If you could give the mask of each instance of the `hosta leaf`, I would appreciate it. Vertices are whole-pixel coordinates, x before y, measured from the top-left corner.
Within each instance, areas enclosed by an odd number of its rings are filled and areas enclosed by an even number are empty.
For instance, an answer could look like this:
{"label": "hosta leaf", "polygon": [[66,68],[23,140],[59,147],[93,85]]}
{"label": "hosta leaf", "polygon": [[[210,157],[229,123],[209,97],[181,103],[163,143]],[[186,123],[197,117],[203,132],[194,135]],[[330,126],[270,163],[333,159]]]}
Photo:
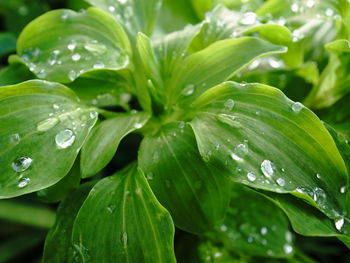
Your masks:
{"label": "hosta leaf", "polygon": [[121,106],[126,109],[129,109],[128,103],[129,103],[131,99],[131,95],[130,93],[132,90],[128,83],[127,78],[123,73],[127,75],[126,71],[119,71],[117,75],[115,71],[104,70],[102,71],[92,71],[84,74],[71,83],[66,85],[74,90],[74,91],[85,103],[99,107]]}
{"label": "hosta leaf", "polygon": [[64,177],[71,168],[82,145],[90,130],[97,120],[97,113],[79,103],[78,98],[71,90],[62,85],[45,81],[33,80],[16,85],[0,87],[0,146],[0,160],[1,164],[0,173],[0,197],[4,198],[16,196],[46,188],[54,184]]}
{"label": "hosta leaf", "polygon": [[138,129],[142,128],[150,116],[145,113],[130,113],[128,114],[120,114],[115,117],[106,120],[97,125],[92,131],[82,149],[81,158],[81,169],[83,177],[88,177],[94,175],[105,167],[110,162],[117,150],[120,141],[128,134]]}
{"label": "hosta leaf", "polygon": [[115,70],[129,66],[130,46],[129,41],[127,36],[120,24],[114,19],[99,9],[91,8],[80,14],[70,10],[57,10],[49,12],[32,21],[22,32],[18,40],[17,47],[17,51],[27,65],[39,78],[66,83],[74,80],[81,74],[89,70],[105,68]]}
{"label": "hosta leaf", "polygon": [[197,112],[191,123],[195,133],[201,154],[219,168],[225,171],[229,171],[233,180],[253,187],[281,193],[291,193],[306,200],[320,209],[331,218],[335,218],[345,213],[345,196],[339,193],[339,189],[346,183],[348,176],[344,162],[332,138],[318,118],[309,110],[299,103],[292,102],[280,91],[274,88],[259,84],[241,84],[233,82],[227,82],[208,91],[195,101],[194,106]]}
{"label": "hosta leaf", "polygon": [[71,237],[73,225],[75,219],[78,212],[80,208],[87,196],[93,185],[93,183],[88,183],[83,185],[78,189],[72,193],[62,202],[58,208],[57,213],[56,221],[54,226],[50,230],[46,238],[45,242],[43,259],[43,263],[77,262],[73,256],[74,252],[71,241]]}
{"label": "hosta leaf", "polygon": [[169,211],[178,227],[189,232],[201,234],[208,232],[223,219],[226,210],[228,206],[230,185],[229,181],[221,171],[203,161],[199,153],[193,133],[190,127],[181,122],[167,125],[157,134],[153,136],[147,136],[142,142],[139,154],[139,162],[149,181],[150,186],[159,200]]}
{"label": "hosta leaf", "polygon": [[137,32],[142,32],[148,35],[152,33],[156,17],[159,10],[161,6],[161,0],[146,0],[148,1],[140,0],[99,0],[86,0],[86,2],[107,12],[113,16],[124,26],[127,31],[131,36],[136,36]]}
{"label": "hosta leaf", "polygon": [[208,89],[231,77],[235,73],[254,59],[260,56],[269,54],[285,52],[287,50],[283,47],[274,45],[263,40],[252,37],[243,37],[241,38],[224,40],[216,42],[203,50],[195,53],[187,57],[182,64],[178,67],[174,73],[173,82],[173,87],[178,95],[180,92],[180,100],[183,102],[187,102],[192,100]]}
{"label": "hosta leaf", "polygon": [[92,189],[90,193],[79,212],[74,224],[73,235],[73,243],[80,261],[96,262],[100,261],[105,262],[170,262],[176,262],[173,247],[174,227],[169,213],[162,207],[154,196],[142,172],[135,167],[128,168],[128,170],[102,180]]}
{"label": "hosta leaf", "polygon": [[238,250],[256,256],[264,256],[282,258],[291,256],[293,252],[292,235],[288,228],[289,226],[288,221],[283,213],[275,204],[248,188],[238,185],[234,185],[232,192],[231,203],[223,223],[220,227],[220,236],[224,243],[233,250]]}
{"label": "hosta leaf", "polygon": [[73,166],[69,172],[64,178],[54,185],[45,189],[43,189],[37,192],[37,194],[40,200],[46,202],[57,202],[62,200],[66,198],[66,196],[75,190],[80,184],[80,162],[79,158],[77,158]]}
{"label": "hosta leaf", "polygon": [[17,84],[21,82],[35,78],[35,75],[31,72],[28,69],[24,64],[20,63],[14,63],[7,66],[5,67],[0,70],[0,86],[10,85]]}

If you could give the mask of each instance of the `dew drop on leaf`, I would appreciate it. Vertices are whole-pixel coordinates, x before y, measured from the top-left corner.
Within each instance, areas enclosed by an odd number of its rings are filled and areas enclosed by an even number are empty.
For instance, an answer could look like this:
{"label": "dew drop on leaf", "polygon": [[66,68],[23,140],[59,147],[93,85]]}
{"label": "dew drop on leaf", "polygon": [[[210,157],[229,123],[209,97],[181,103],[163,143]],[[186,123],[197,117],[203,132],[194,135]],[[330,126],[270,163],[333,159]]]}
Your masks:
{"label": "dew drop on leaf", "polygon": [[327,8],[325,12],[325,15],[329,17],[333,16],[334,12],[331,8]]}
{"label": "dew drop on leaf", "polygon": [[56,118],[49,118],[47,119],[46,119],[42,121],[37,124],[37,130],[41,132],[47,131],[54,127],[58,124],[59,120]]}
{"label": "dew drop on leaf", "polygon": [[339,191],[340,191],[341,194],[344,194],[346,191],[346,186],[342,186]]}
{"label": "dew drop on leaf", "polygon": [[135,123],[134,126],[135,129],[139,129],[143,127],[143,124],[141,123]]}
{"label": "dew drop on leaf", "polygon": [[294,112],[299,113],[303,108],[304,107],[302,103],[298,102],[294,102],[291,107]]}
{"label": "dew drop on leaf", "polygon": [[68,77],[71,81],[75,80],[76,76],[77,78],[77,73],[73,70],[72,70],[68,72]]}
{"label": "dew drop on leaf", "polygon": [[284,244],[283,248],[285,253],[288,254],[292,253],[293,251],[293,247],[289,244]]}
{"label": "dew drop on leaf", "polygon": [[286,182],[285,181],[283,178],[278,178],[276,181],[276,183],[280,186],[285,186]]}
{"label": "dew drop on leaf", "polygon": [[124,232],[121,237],[121,241],[124,248],[128,247],[127,246],[128,240],[128,236],[126,232]]}
{"label": "dew drop on leaf", "polygon": [[30,157],[24,156],[23,156],[16,158],[12,163],[12,167],[15,172],[23,172],[27,170],[31,165],[33,161]]}
{"label": "dew drop on leaf", "polygon": [[189,96],[193,94],[195,89],[195,86],[192,84],[188,84],[190,85],[186,85],[182,92],[182,95],[187,96]]}
{"label": "dew drop on leaf", "polygon": [[248,180],[254,182],[256,179],[256,177],[254,173],[250,172],[248,172],[247,175]]}
{"label": "dew drop on leaf", "polygon": [[61,18],[64,22],[65,21],[69,18],[69,13],[65,11],[61,14]]}
{"label": "dew drop on leaf", "polygon": [[254,12],[248,12],[246,13],[245,13],[240,21],[241,24],[246,25],[252,25],[256,22],[257,16]]}
{"label": "dew drop on leaf", "polygon": [[100,62],[96,63],[93,65],[94,70],[95,69],[101,69],[105,67],[104,63]]}
{"label": "dew drop on leaf", "polygon": [[264,160],[261,164],[261,170],[265,177],[271,178],[273,176],[275,168],[274,164],[270,161],[268,160]]}
{"label": "dew drop on leaf", "polygon": [[93,111],[89,113],[90,119],[94,119],[97,118],[98,114],[98,112],[97,111]]}
{"label": "dew drop on leaf", "polygon": [[30,181],[30,178],[25,178],[27,177],[20,179],[19,184],[18,182],[18,187],[20,188],[24,188],[23,187],[27,186]]}
{"label": "dew drop on leaf", "polygon": [[344,218],[340,218],[335,221],[335,226],[338,231],[340,231],[342,228],[344,224]]}
{"label": "dew drop on leaf", "polygon": [[263,227],[260,229],[260,233],[263,235],[266,235],[268,231],[267,227]]}
{"label": "dew drop on leaf", "polygon": [[110,12],[115,12],[115,10],[116,10],[114,6],[109,6],[108,9]]}
{"label": "dew drop on leaf", "polygon": [[224,107],[228,110],[232,110],[235,104],[234,100],[230,99],[229,99],[224,103]]}
{"label": "dew drop on leaf", "polygon": [[15,143],[16,144],[20,142],[20,135],[17,133],[10,135],[9,139],[11,143]]}
{"label": "dew drop on leaf", "polygon": [[75,61],[79,61],[81,59],[81,55],[78,53],[76,53],[72,55],[72,60]]}
{"label": "dew drop on leaf", "polygon": [[61,131],[56,135],[55,140],[56,144],[59,149],[64,149],[70,147],[74,142],[76,137],[74,134],[74,132],[68,129],[66,129]]}
{"label": "dew drop on leaf", "polygon": [[72,40],[67,46],[68,50],[73,51],[76,49],[77,45],[76,41]]}

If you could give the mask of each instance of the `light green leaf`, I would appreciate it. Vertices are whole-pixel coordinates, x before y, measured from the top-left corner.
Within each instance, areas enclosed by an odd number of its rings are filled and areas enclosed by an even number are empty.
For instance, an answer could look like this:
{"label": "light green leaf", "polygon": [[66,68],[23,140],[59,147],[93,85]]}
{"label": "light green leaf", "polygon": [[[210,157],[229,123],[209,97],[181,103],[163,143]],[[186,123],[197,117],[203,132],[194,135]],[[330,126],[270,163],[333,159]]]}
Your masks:
{"label": "light green leaf", "polygon": [[75,257],[74,251],[72,247],[71,238],[72,230],[74,221],[78,212],[80,208],[87,196],[93,185],[93,183],[88,183],[83,185],[74,192],[69,195],[60,205],[57,211],[57,215],[55,224],[50,230],[46,238],[45,242],[43,259],[43,263],[48,263],[77,262]]}
{"label": "light green leaf", "polygon": [[134,1],[126,0],[84,0],[94,6],[107,12],[111,15],[124,26],[129,35],[135,37],[138,32],[142,32],[148,35],[152,33],[154,25],[158,12],[161,7],[161,0],[132,0]]}
{"label": "light green leaf", "polygon": [[126,114],[119,114],[115,117],[106,120],[97,125],[92,131],[82,149],[81,158],[81,165],[82,177],[85,178],[94,175],[104,168],[111,160],[115,154],[121,140],[128,134],[138,129],[142,128],[149,118],[149,114],[143,113],[130,113]]}
{"label": "light green leaf", "polygon": [[174,228],[170,215],[159,203],[153,194],[141,170],[139,170],[134,166],[125,171],[99,181],[90,193],[79,212],[74,224],[72,239],[80,262],[123,262],[143,262],[147,263],[162,262],[176,262],[173,248]]}
{"label": "light green leaf", "polygon": [[260,39],[252,37],[243,37],[241,38],[225,40],[216,42],[205,49],[188,56],[184,61],[181,66],[177,67],[174,73],[172,90],[179,96],[181,102],[189,102],[198,96],[206,90],[229,78],[253,60],[258,57],[266,55],[285,52],[287,50],[283,47],[274,45],[270,43]]}
{"label": "light green leaf", "polygon": [[293,253],[292,233],[288,230],[289,226],[288,221],[283,212],[275,204],[248,188],[234,184],[232,191],[231,203],[223,223],[219,228],[219,237],[227,247],[234,251],[241,251],[253,256],[263,256],[281,258],[290,257]]}
{"label": "light green leaf", "polygon": [[281,45],[287,45],[291,43],[292,41],[292,34],[287,27],[275,24],[263,24],[249,29],[244,32],[245,35],[248,35],[256,33],[258,34],[264,39],[274,44]]}
{"label": "light green leaf", "polygon": [[0,161],[1,165],[0,172],[0,198],[7,198],[25,194],[46,188],[56,183],[66,175],[71,168],[78,153],[84,141],[97,119],[97,112],[80,104],[75,94],[69,89],[62,85],[45,81],[33,80],[16,85],[0,87],[0,146]]}
{"label": "light green leaf", "polygon": [[338,39],[334,41],[325,45],[325,48],[330,51],[337,53],[343,53],[341,52],[348,53],[350,52],[350,41],[345,39]]}
{"label": "light green leaf", "polygon": [[345,197],[338,191],[347,181],[348,175],[344,162],[331,136],[317,117],[300,103],[296,103],[288,99],[280,90],[260,84],[241,84],[233,82],[228,82],[207,91],[195,101],[194,106],[197,112],[191,122],[196,136],[200,153],[222,170],[230,172],[232,180],[257,188],[283,193],[291,193],[306,200],[321,210],[329,217],[335,218],[345,213]]}
{"label": "light green leaf", "polygon": [[153,136],[147,136],[142,142],[139,153],[139,160],[140,166],[145,173],[151,187],[158,199],[169,211],[178,227],[192,233],[201,234],[211,231],[215,225],[219,223],[223,218],[228,205],[230,194],[230,183],[223,173],[209,164],[205,163],[199,154],[193,132],[189,126],[181,122],[169,124],[163,128],[159,133]]}
{"label": "light green leaf", "polygon": [[127,36],[120,24],[114,19],[99,9],[91,8],[80,14],[70,10],[59,10],[51,11],[41,16],[28,24],[19,37],[17,47],[17,51],[29,68],[40,78],[64,83],[72,81],[85,72],[91,70],[100,70],[104,68],[114,70],[118,70],[129,66],[130,44]]}

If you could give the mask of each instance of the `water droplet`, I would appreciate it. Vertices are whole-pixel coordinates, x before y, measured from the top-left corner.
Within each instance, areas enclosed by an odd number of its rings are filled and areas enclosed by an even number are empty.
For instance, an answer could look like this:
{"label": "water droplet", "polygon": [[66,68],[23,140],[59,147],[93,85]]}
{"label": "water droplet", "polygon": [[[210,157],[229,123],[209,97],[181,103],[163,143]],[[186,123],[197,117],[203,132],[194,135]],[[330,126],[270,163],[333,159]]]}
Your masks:
{"label": "water droplet", "polygon": [[248,172],[247,175],[248,180],[252,181],[252,182],[256,180],[256,177],[254,173],[250,172]]}
{"label": "water droplet", "polygon": [[61,19],[64,21],[68,19],[69,17],[69,13],[67,11],[63,11],[61,15]]}
{"label": "water droplet", "polygon": [[115,209],[116,207],[116,205],[114,204],[112,204],[108,206],[107,207],[108,212],[112,213]]}
{"label": "water droplet", "polygon": [[77,76],[77,73],[73,70],[72,70],[68,72],[68,78],[72,81],[74,81]]}
{"label": "water droplet", "polygon": [[30,181],[30,178],[25,178],[27,177],[20,179],[19,184],[18,182],[18,187],[20,188],[24,188],[23,187],[27,186]]}
{"label": "water droplet", "polygon": [[94,40],[93,40],[84,44],[84,49],[90,52],[95,55],[100,55],[104,54],[107,50],[106,46],[103,44],[101,44]]}
{"label": "water droplet", "polygon": [[317,179],[321,179],[321,175],[317,173],[316,176]]}
{"label": "water droplet", "polygon": [[20,139],[20,135],[17,133],[10,135],[9,139],[11,143],[15,143],[15,144],[19,143]]}
{"label": "water droplet", "polygon": [[33,161],[30,157],[22,156],[17,158],[12,162],[12,167],[15,172],[23,172],[27,170],[31,165]]}
{"label": "water droplet", "polygon": [[283,248],[285,253],[288,254],[292,253],[293,251],[293,247],[289,244],[284,244]]}
{"label": "water droplet", "polygon": [[187,96],[189,96],[193,94],[195,89],[195,86],[193,84],[189,84],[188,86],[187,84],[182,92],[182,95]]}
{"label": "water droplet", "polygon": [[59,120],[56,118],[50,118],[46,119],[42,121],[37,124],[37,130],[41,132],[47,131],[48,130],[52,128],[58,124]]}
{"label": "water droplet", "polygon": [[119,0],[117,1],[121,4],[125,4],[129,1],[127,0]]}
{"label": "water droplet", "polygon": [[308,8],[312,8],[315,4],[315,0],[308,0],[306,1],[306,5]]}
{"label": "water droplet", "polygon": [[288,243],[291,243],[293,238],[292,233],[290,231],[286,231],[285,234],[285,238]]}
{"label": "water droplet", "polygon": [[268,160],[264,160],[261,164],[261,170],[264,175],[265,176],[269,178],[271,178],[273,176],[275,168],[274,164],[270,161]]}
{"label": "water droplet", "polygon": [[276,181],[276,183],[280,186],[285,186],[286,182],[285,181],[283,178],[278,178]]}
{"label": "water droplet", "polygon": [[53,50],[51,53],[50,57],[48,61],[49,65],[53,66],[54,65],[57,63],[58,56],[60,53],[60,51],[58,50]]}
{"label": "water droplet", "polygon": [[303,108],[304,107],[302,103],[298,102],[294,102],[291,107],[294,112],[299,113]]}
{"label": "water droplet", "polygon": [[114,6],[109,6],[108,9],[110,12],[115,12],[115,10],[116,10]]}
{"label": "water droplet", "polygon": [[94,119],[98,117],[98,112],[97,111],[93,111],[89,113],[89,115],[90,119]]}
{"label": "water droplet", "polygon": [[335,221],[335,226],[338,231],[340,231],[342,228],[344,224],[344,218],[340,218]]}
{"label": "water droplet", "polygon": [[45,78],[47,75],[46,71],[43,69],[40,70],[40,71],[35,74],[40,78]]}
{"label": "water droplet", "polygon": [[76,41],[72,40],[67,46],[68,50],[73,51],[76,49],[77,45]]}
{"label": "water droplet", "polygon": [[291,10],[294,12],[298,12],[300,8],[298,3],[293,3],[291,6]]}
{"label": "water droplet", "polygon": [[272,68],[277,69],[282,68],[283,64],[284,63],[280,60],[275,58],[270,58],[268,61],[269,64]]}
{"label": "water droplet", "polygon": [[154,177],[153,173],[148,173],[146,176],[147,180],[153,180]]}
{"label": "water droplet", "polygon": [[333,16],[334,12],[331,8],[327,8],[325,12],[325,15],[329,17]]}
{"label": "water droplet", "polygon": [[321,206],[323,205],[326,199],[326,194],[323,189],[322,189],[318,187],[317,186],[314,190],[314,194],[313,198],[315,202]]}
{"label": "water droplet", "polygon": [[232,110],[235,104],[234,100],[230,99],[229,99],[224,103],[224,107],[228,110]]}
{"label": "water droplet", "polygon": [[61,107],[57,104],[53,104],[52,107],[53,109],[57,110]]}
{"label": "water droplet", "polygon": [[64,149],[70,147],[74,142],[76,137],[74,134],[74,132],[68,129],[66,129],[61,131],[56,135],[55,140],[56,144],[59,149]]}
{"label": "water droplet", "polygon": [[228,230],[228,227],[225,225],[221,225],[220,228],[221,231],[224,232]]}
{"label": "water droplet", "polygon": [[266,235],[268,231],[267,227],[263,227],[260,229],[260,233],[263,235]]}
{"label": "water droplet", "polygon": [[134,126],[135,129],[139,129],[143,127],[143,124],[141,123],[135,123]]}
{"label": "water droplet", "polygon": [[178,128],[180,129],[184,129],[186,124],[186,123],[182,121],[180,122],[179,123]]}
{"label": "water droplet", "polygon": [[94,70],[95,69],[100,69],[105,67],[104,63],[100,62],[96,63],[93,65]]}
{"label": "water droplet", "polygon": [[72,55],[72,60],[75,61],[79,61],[81,59],[81,55],[78,53],[76,53]]}
{"label": "water droplet", "polygon": [[254,25],[252,24],[256,23],[257,15],[253,12],[249,12],[245,13],[240,21],[241,24],[246,25]]}
{"label": "water droplet", "polygon": [[124,232],[121,237],[121,241],[124,248],[128,247],[127,246],[128,240],[128,236],[126,232]]}
{"label": "water droplet", "polygon": [[222,257],[223,254],[220,252],[215,252],[214,254],[214,258],[217,258]]}
{"label": "water droplet", "polygon": [[340,193],[344,194],[346,191],[346,186],[345,185],[340,188]]}

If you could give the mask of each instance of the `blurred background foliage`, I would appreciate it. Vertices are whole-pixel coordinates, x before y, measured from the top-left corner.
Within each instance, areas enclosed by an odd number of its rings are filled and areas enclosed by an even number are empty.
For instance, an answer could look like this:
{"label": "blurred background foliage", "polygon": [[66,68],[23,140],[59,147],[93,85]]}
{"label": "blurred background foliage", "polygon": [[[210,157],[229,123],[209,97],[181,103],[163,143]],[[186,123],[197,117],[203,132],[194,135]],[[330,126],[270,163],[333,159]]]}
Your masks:
{"label": "blurred background foliage", "polygon": [[[350,13],[349,3],[345,0],[323,0],[314,8],[316,1],[234,0],[165,0],[163,5],[154,34],[154,39],[167,33],[182,29],[188,24],[195,24],[205,20],[208,26],[203,26],[201,34],[205,37],[205,30],[217,30],[219,36],[223,30],[210,17],[214,12],[216,18],[222,18],[222,27],[228,26],[232,21],[227,21],[227,10],[232,15],[239,15],[254,12],[262,23],[273,21],[278,24],[287,26],[292,32],[292,43],[288,43],[289,53],[278,56],[263,58],[252,63],[234,80],[240,81],[264,83],[281,89],[291,99],[302,102],[316,112],[321,119],[331,125],[348,140],[350,136],[350,46],[348,41],[350,36]],[[54,212],[57,207],[57,201],[61,200],[71,189],[61,192],[51,188],[36,193],[14,199],[0,201],[0,262],[40,262],[45,236],[54,219]],[[294,258],[283,260],[251,257],[240,253],[226,255],[219,244],[208,242],[190,234],[177,230],[175,242],[175,246],[178,262],[192,263],[200,262],[340,262],[350,262],[350,251],[335,238],[313,238],[296,235],[296,243],[298,250]],[[68,8],[78,11],[89,6],[82,0],[0,0],[0,85],[11,84],[14,79],[20,81],[34,78],[33,74],[21,64],[8,65],[8,56],[16,52],[16,40],[23,27],[35,18],[51,9]],[[141,137],[133,134],[123,140],[113,161],[95,178],[100,178],[123,167],[135,159]],[[223,4],[222,9],[217,8],[211,13],[206,13],[217,4]],[[224,254],[218,261],[214,258],[217,253]],[[244,34],[259,34],[264,37],[262,32],[248,32]],[[70,182],[66,185],[79,184],[79,179],[75,182]]]}

